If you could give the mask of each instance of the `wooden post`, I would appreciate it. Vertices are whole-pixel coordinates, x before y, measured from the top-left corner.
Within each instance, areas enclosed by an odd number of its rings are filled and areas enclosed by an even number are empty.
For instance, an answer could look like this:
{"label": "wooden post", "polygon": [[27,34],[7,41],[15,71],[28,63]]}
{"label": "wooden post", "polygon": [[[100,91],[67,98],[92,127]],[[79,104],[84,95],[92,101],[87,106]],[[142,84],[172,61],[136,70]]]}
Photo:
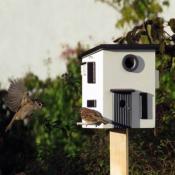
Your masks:
{"label": "wooden post", "polygon": [[110,131],[110,175],[128,175],[129,171],[128,154],[128,129],[126,129],[126,132],[124,132]]}

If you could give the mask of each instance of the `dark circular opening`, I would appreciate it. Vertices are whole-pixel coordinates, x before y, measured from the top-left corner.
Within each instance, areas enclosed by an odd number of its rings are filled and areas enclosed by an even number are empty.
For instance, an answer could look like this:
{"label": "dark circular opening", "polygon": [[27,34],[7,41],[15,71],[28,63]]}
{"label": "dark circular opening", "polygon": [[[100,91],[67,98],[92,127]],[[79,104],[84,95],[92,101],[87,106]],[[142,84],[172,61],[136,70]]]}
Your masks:
{"label": "dark circular opening", "polygon": [[125,108],[125,100],[120,100],[119,105],[121,105],[119,106],[123,108],[124,106]]}
{"label": "dark circular opening", "polygon": [[129,57],[125,60],[125,64],[127,68],[132,69],[136,63],[135,59],[133,57]]}
{"label": "dark circular opening", "polygon": [[123,60],[123,66],[126,70],[131,72],[135,70],[138,66],[138,60],[137,56],[129,54],[130,55],[126,55]]}

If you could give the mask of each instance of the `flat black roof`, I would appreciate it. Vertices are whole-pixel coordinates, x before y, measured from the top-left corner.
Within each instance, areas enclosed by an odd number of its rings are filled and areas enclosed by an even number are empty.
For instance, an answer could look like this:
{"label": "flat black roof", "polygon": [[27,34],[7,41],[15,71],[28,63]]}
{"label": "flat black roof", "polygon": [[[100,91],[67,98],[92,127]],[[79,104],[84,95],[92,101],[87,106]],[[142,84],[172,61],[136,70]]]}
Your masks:
{"label": "flat black roof", "polygon": [[102,44],[100,45],[99,45],[95,47],[88,50],[81,55],[80,54],[80,58],[82,58],[88,55],[96,52],[102,50],[107,50],[111,51],[120,50],[155,50],[155,52],[158,48],[158,45],[152,44]]}
{"label": "flat black roof", "polygon": [[135,92],[135,90],[133,89],[111,89],[109,90],[113,93],[120,93],[129,94],[133,92]]}

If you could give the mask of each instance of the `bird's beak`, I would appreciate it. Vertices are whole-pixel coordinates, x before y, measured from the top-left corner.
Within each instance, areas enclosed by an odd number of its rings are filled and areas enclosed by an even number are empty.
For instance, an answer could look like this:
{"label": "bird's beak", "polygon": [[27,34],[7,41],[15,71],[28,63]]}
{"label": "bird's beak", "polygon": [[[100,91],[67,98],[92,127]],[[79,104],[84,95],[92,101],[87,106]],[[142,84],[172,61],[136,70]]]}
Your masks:
{"label": "bird's beak", "polygon": [[43,107],[43,103],[39,102],[40,109],[41,108]]}
{"label": "bird's beak", "polygon": [[45,103],[41,102],[40,102],[43,108],[45,105]]}

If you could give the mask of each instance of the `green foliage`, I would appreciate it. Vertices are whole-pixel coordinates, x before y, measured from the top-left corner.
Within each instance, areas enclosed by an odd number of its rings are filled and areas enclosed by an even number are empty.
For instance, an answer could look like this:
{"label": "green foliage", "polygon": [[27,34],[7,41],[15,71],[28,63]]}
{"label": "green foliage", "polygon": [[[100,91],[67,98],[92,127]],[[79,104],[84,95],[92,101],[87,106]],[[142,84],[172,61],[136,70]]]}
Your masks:
{"label": "green foliage", "polygon": [[70,62],[68,66],[68,72],[67,76],[62,78],[58,77],[54,80],[49,79],[45,82],[43,84],[41,88],[40,97],[41,101],[45,104],[43,110],[40,116],[35,117],[37,122],[34,129],[36,136],[36,143],[39,145],[46,144],[46,146],[52,148],[56,144],[61,144],[65,152],[70,156],[75,156],[79,149],[77,146],[83,141],[83,137],[77,131],[76,121],[80,118],[77,109],[81,103],[80,93],[81,95],[80,84],[80,75],[78,67],[76,67],[75,59]]}
{"label": "green foliage", "polygon": [[[146,130],[131,130],[130,137],[130,145],[129,149],[130,155],[130,174],[141,174],[145,175],[149,174],[159,175],[170,174],[174,174],[175,172],[174,164],[175,164],[174,158],[175,154],[174,132],[174,126],[171,127],[170,121],[166,125],[165,123],[160,127],[164,128],[161,134],[160,134],[156,137],[154,137],[152,131],[148,129]],[[166,127],[170,127],[172,128],[170,129]],[[171,122],[175,123],[173,121],[173,120]]]}
{"label": "green foliage", "polygon": [[169,6],[169,0],[165,0],[161,1],[157,0],[97,0],[110,6],[117,11],[120,15],[120,19],[117,21],[116,26],[117,27],[123,28],[126,25],[132,26],[137,24],[143,21],[147,18],[150,18],[158,16],[163,10],[163,7],[168,6]]}

